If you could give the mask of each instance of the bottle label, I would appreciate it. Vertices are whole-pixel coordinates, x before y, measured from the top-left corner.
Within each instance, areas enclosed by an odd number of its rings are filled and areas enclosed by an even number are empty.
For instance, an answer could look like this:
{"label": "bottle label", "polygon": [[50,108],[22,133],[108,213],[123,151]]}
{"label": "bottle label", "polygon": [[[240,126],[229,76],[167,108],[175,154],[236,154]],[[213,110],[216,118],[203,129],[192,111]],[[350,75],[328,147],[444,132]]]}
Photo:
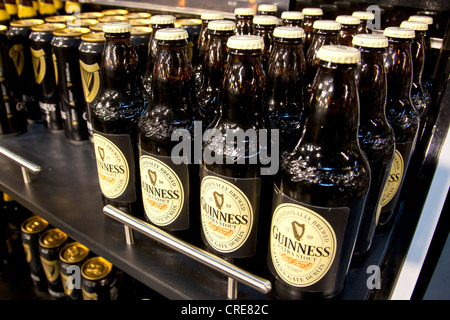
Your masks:
{"label": "bottle label", "polygon": [[384,188],[382,197],[384,198],[381,203],[381,207],[385,206],[393,199],[397,192],[401,184],[403,176],[404,170],[404,163],[403,158],[401,153],[396,148],[393,160],[391,166],[389,175],[388,180]]}
{"label": "bottle label", "polygon": [[200,188],[201,206],[201,221],[203,233],[210,246],[220,253],[231,253],[243,247],[249,239],[252,232],[254,232],[255,216],[258,212],[259,208],[259,198],[261,183],[260,178],[238,179],[232,178],[214,173],[201,166],[201,184]]}
{"label": "bottle label", "polygon": [[189,182],[188,165],[175,165],[172,161],[171,157],[159,156],[148,153],[140,148],[140,170],[143,204],[147,218],[156,225],[161,226],[166,226],[171,224],[180,217],[181,214],[189,214],[188,205],[185,205],[185,199],[189,192]]}
{"label": "bottle label", "polygon": [[117,135],[94,132],[93,137],[94,149],[97,162],[98,176],[101,190],[105,197],[119,201],[128,202],[132,202],[136,201],[136,195],[134,183],[134,174],[129,174],[134,171],[133,153],[131,143],[131,138],[127,135]]}
{"label": "bottle label", "polygon": [[316,207],[298,202],[285,195],[275,186],[274,188],[273,211],[270,235],[270,253],[274,269],[281,279],[293,287],[305,287],[315,285],[318,291],[326,289],[329,282],[331,286],[334,282],[334,278],[327,281],[327,274],[332,275],[336,272],[329,271],[337,268],[348,215],[350,210],[346,207],[332,208]]}

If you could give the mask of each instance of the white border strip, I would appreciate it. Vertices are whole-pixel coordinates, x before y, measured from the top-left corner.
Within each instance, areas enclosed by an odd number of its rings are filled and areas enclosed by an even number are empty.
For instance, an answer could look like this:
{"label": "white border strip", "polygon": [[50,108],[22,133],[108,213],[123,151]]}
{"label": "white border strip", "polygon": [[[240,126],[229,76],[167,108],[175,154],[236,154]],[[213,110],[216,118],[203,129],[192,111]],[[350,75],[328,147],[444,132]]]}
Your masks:
{"label": "white border strip", "polygon": [[401,269],[390,299],[393,300],[410,300],[413,292],[427,253],[448,192],[450,184],[450,130],[448,130],[446,138],[440,154],[437,166],[428,194],[425,204],[423,209],[413,238],[405,260]]}

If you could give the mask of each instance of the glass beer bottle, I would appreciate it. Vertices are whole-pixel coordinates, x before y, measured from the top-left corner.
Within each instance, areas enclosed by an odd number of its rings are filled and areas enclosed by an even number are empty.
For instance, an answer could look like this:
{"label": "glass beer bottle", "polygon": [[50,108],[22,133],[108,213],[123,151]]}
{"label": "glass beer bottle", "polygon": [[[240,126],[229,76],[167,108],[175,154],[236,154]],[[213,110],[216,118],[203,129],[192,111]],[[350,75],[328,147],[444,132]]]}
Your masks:
{"label": "glass beer bottle", "polygon": [[255,14],[255,13],[254,9],[250,8],[236,8],[234,11],[236,27],[236,35],[252,35],[253,33],[253,23],[252,21]]}
{"label": "glass beer bottle", "polygon": [[228,53],[227,41],[229,37],[234,35],[235,31],[235,23],[230,20],[213,20],[208,25],[208,35],[209,39],[206,52],[203,62],[203,74],[200,89],[197,95],[199,103],[204,115],[203,121],[206,126],[212,122],[218,113],[217,105],[217,101],[227,61]]}
{"label": "glass beer bottle", "polygon": [[269,269],[273,276],[273,288],[276,299],[329,298],[336,296],[343,288],[370,183],[370,168],[358,142],[359,106],[356,79],[357,66],[360,59],[359,49],[345,46],[325,45],[318,52],[319,68],[313,84],[311,94],[303,116],[303,133],[293,151],[283,153],[280,165],[280,171],[275,180],[268,260]]}
{"label": "glass beer bottle", "polygon": [[352,46],[352,41],[353,37],[357,34],[361,19],[359,17],[347,15],[338,15],[335,20],[341,24],[341,29],[338,36],[338,44],[341,45]]}
{"label": "glass beer bottle", "polygon": [[324,45],[338,45],[337,40],[338,36],[341,26],[338,22],[331,20],[318,20],[313,24],[314,31],[309,48],[305,55],[306,63],[306,80],[305,85],[308,91],[310,90],[315,76],[318,68],[317,61],[317,53],[320,48]]}
{"label": "glass beer bottle", "polygon": [[304,16],[302,12],[296,11],[285,11],[281,13],[282,25],[284,26],[301,27],[303,26],[303,22]]}
{"label": "glass beer bottle", "polygon": [[[229,61],[225,73],[218,102],[219,114],[215,121],[211,123],[204,134],[203,147],[203,162],[200,169],[201,185],[200,185],[202,238],[208,249],[221,256],[232,259],[237,258],[241,259],[255,256],[258,248],[266,249],[264,245],[263,234],[258,233],[258,223],[262,226],[268,219],[267,205],[259,203],[270,198],[264,192],[265,177],[261,177],[261,165],[256,161],[258,157],[259,131],[266,127],[267,119],[264,115],[263,98],[265,75],[262,65],[262,49],[264,45],[262,38],[254,35],[241,35],[228,38]],[[257,247],[257,232],[260,243]]]}
{"label": "glass beer bottle", "polygon": [[396,211],[396,207],[400,194],[408,166],[415,147],[420,120],[419,114],[412,102],[411,95],[411,90],[413,75],[413,67],[411,53],[411,47],[415,34],[414,30],[396,27],[389,27],[384,30],[384,35],[389,39],[389,45],[385,59],[385,63],[387,75],[387,85],[388,89],[386,107],[386,116],[390,124],[394,130],[396,146],[395,154],[391,167],[388,181],[383,192],[383,196],[382,207],[378,222],[379,230],[385,230],[391,225],[394,219]]}
{"label": "glass beer bottle", "polygon": [[187,46],[188,32],[182,28],[165,28],[156,32],[155,39],[159,48],[155,61],[152,85],[152,95],[147,108],[141,117],[138,124],[138,132],[139,156],[142,196],[145,218],[151,223],[170,232],[176,232],[183,237],[179,231],[190,229],[190,240],[200,239],[200,230],[196,231],[199,224],[192,223],[198,214],[198,194],[196,189],[198,185],[198,169],[187,155],[173,154],[174,148],[180,142],[171,140],[173,132],[180,129],[187,131],[193,138],[196,107],[194,98],[193,75],[191,63],[188,57]]}
{"label": "glass beer bottle", "polygon": [[302,12],[304,16],[303,27],[305,34],[304,52],[306,53],[308,51],[313,35],[314,30],[313,26],[315,21],[318,20],[322,19],[323,15],[323,10],[320,8],[303,8]]}
{"label": "glass beer bottle", "polygon": [[387,181],[395,149],[395,138],[393,130],[387,121],[385,113],[387,91],[386,72],[384,61],[384,57],[388,43],[388,39],[382,35],[372,34],[358,34],[353,39],[353,46],[361,50],[361,61],[357,73],[357,81],[360,106],[359,143],[367,158],[371,169],[371,183],[354,251],[354,256],[362,256],[369,251],[376,229],[377,218],[381,208],[382,193]]}
{"label": "glass beer bottle", "polygon": [[274,16],[270,15],[256,15],[253,20],[254,31],[254,35],[260,36],[264,41],[264,46],[262,55],[262,59],[263,67],[266,72],[267,69],[267,65],[272,48],[273,42],[273,32],[276,27],[278,23],[278,18]]}
{"label": "glass beer bottle", "polygon": [[375,15],[371,12],[365,11],[354,11],[351,15],[360,18],[360,23],[357,30],[357,34],[371,34],[372,32],[370,28],[368,27],[368,23],[369,21],[373,21],[375,19]]}
{"label": "glass beer bottle", "polygon": [[104,25],[105,47],[103,53],[101,67],[101,89],[90,107],[90,119],[92,124],[94,149],[97,165],[99,182],[105,205],[110,204],[125,212],[142,218],[142,209],[141,200],[137,141],[138,133],[138,121],[148,102],[148,97],[142,84],[141,74],[138,68],[138,56],[130,39],[131,33],[131,25],[126,22],[113,22]]}
{"label": "glass beer bottle", "polygon": [[304,90],[306,66],[302,43],[305,36],[303,29],[298,27],[277,27],[274,31],[274,45],[269,60],[266,74],[265,107],[268,111],[271,126],[280,130],[280,140],[282,148],[286,148],[289,142],[295,139],[300,129],[300,121],[305,99],[305,90]]}

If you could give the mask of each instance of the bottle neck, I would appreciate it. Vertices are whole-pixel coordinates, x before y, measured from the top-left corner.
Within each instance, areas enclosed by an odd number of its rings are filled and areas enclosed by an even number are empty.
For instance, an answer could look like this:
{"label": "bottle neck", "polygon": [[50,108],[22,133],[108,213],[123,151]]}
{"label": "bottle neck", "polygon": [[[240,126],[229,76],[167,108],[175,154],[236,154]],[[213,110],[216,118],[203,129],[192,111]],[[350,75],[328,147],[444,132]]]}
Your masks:
{"label": "bottle neck", "polygon": [[142,87],[141,75],[138,66],[138,57],[130,38],[130,33],[122,33],[118,34],[105,34],[105,48],[102,57],[101,73],[102,77],[102,84],[103,88],[122,92],[133,92]]}
{"label": "bottle neck", "polygon": [[314,63],[312,62],[316,59],[316,55],[319,49],[320,48],[325,45],[336,45],[338,37],[339,30],[318,30],[318,29],[314,31],[312,39],[306,55],[306,59],[309,65]]}
{"label": "bottle neck", "polygon": [[311,144],[318,147],[322,150],[345,150],[357,145],[358,137],[359,113],[359,103],[357,91],[356,76],[357,64],[336,64],[319,61],[318,70],[312,88],[308,104],[303,115],[303,122],[304,128],[303,135],[300,141],[301,144]]}
{"label": "bottle neck", "polygon": [[166,41],[157,40],[158,49],[158,53],[156,57],[152,80],[152,105],[168,105],[174,109],[186,107],[186,101],[190,101],[192,90],[192,76],[193,72],[191,63],[188,57],[187,46],[186,40]]}
{"label": "bottle neck", "polygon": [[388,50],[385,61],[387,77],[388,95],[388,99],[405,99],[410,100],[410,96],[413,74],[411,50],[412,39],[402,39],[390,38]]}
{"label": "bottle neck", "polygon": [[218,101],[220,112],[220,116],[219,121],[238,124],[240,128],[260,128],[264,127],[264,121],[265,117],[263,105],[263,96],[265,81],[265,75],[262,64],[262,59],[261,50],[243,50],[229,49],[229,58],[227,67],[224,76],[223,86]]}
{"label": "bottle neck", "polygon": [[411,46],[411,51],[413,67],[413,82],[417,84],[421,83],[425,60],[425,32],[415,31],[415,38]]}

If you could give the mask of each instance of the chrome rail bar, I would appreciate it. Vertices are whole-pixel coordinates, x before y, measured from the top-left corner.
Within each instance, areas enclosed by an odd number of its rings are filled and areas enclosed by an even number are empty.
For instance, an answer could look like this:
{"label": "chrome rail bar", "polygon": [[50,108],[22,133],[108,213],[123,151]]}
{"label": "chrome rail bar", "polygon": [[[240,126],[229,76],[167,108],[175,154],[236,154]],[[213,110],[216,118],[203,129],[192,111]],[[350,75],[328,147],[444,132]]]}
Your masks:
{"label": "chrome rail bar", "polygon": [[228,282],[228,288],[227,297],[230,299],[236,299],[237,295],[237,282],[243,283],[263,293],[271,292],[272,286],[270,281],[252,274],[206,251],[196,247],[184,241],[179,239],[152,225],[139,219],[137,219],[110,205],[106,205],[103,210],[106,215],[124,224],[125,226],[137,231],[169,247],[178,252],[190,257],[195,260],[224,274],[229,277]]}
{"label": "chrome rail bar", "polygon": [[10,159],[11,160],[20,165],[24,182],[27,184],[31,183],[31,178],[30,180],[29,172],[36,174],[40,172],[41,172],[41,167],[26,159],[20,156],[5,148],[0,146],[0,153],[4,155]]}

